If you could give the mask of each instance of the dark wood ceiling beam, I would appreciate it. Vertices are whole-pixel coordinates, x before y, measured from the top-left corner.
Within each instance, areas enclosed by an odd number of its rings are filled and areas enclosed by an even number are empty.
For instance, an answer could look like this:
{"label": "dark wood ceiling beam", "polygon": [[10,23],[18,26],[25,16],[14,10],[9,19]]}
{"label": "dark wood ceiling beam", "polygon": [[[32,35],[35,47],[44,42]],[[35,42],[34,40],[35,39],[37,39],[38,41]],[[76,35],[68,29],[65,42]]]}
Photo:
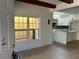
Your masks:
{"label": "dark wood ceiling beam", "polygon": [[58,0],[69,4],[73,3],[73,0]]}
{"label": "dark wood ceiling beam", "polygon": [[26,3],[32,4],[45,7],[52,8],[56,8],[56,5],[44,2],[36,0],[16,0],[18,1]]}

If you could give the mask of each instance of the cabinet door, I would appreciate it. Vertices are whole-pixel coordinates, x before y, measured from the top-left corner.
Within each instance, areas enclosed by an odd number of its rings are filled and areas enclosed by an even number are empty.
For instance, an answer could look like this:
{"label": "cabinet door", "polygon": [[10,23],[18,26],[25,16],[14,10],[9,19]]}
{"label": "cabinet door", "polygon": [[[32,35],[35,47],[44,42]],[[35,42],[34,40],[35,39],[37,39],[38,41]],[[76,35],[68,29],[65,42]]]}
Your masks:
{"label": "cabinet door", "polygon": [[74,30],[79,30],[79,20],[75,20],[77,21],[73,21],[71,24],[71,29]]}
{"label": "cabinet door", "polygon": [[74,41],[72,40],[77,40],[76,35],[78,34],[75,32],[70,32],[68,33],[67,34],[67,42]]}

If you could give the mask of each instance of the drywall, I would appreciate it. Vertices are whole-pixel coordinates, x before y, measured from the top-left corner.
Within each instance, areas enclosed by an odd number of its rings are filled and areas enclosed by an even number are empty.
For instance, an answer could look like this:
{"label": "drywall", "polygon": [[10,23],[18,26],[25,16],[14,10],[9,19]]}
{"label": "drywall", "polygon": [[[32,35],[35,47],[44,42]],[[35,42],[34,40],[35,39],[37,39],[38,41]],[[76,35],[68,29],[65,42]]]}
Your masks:
{"label": "drywall", "polygon": [[52,20],[52,15],[51,11],[50,13],[48,9],[38,6],[24,3],[20,2],[16,2],[15,5],[15,15],[20,16],[28,16],[39,17],[41,22],[40,23],[40,27],[39,40],[25,40],[27,39],[23,40],[16,41],[16,45],[14,46],[16,46],[15,50],[17,51],[21,51],[25,50],[39,47],[48,45],[52,44],[53,39],[52,36],[52,25],[50,25],[52,24],[48,25],[48,19]]}
{"label": "drywall", "polygon": [[[0,0],[0,42],[2,45],[2,40],[5,40],[6,45],[4,46],[1,45],[0,50],[0,59],[12,59],[12,52],[14,49],[13,47],[12,49],[12,44],[14,39],[13,38],[13,31],[12,33],[13,29],[11,26],[9,28],[9,25],[13,25],[12,23],[8,23],[8,21],[12,21],[13,19],[12,20],[13,16],[13,9],[12,11],[14,4],[13,5],[14,1],[15,0]],[[10,4],[10,8],[9,6]],[[11,10],[11,8],[12,8],[12,9]],[[10,35],[10,36],[9,37],[9,35]]]}
{"label": "drywall", "polygon": [[[79,20],[79,12],[77,12],[77,15],[75,12],[74,16],[74,20]],[[77,11],[76,9],[75,11]],[[78,10],[79,10],[79,9],[78,8]]]}

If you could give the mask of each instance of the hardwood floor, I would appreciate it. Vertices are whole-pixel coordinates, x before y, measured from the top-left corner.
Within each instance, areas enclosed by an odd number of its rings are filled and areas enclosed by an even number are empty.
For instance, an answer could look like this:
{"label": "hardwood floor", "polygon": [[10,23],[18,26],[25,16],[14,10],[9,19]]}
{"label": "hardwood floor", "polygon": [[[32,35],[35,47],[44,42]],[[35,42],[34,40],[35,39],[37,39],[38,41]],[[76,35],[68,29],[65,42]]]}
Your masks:
{"label": "hardwood floor", "polygon": [[21,59],[79,59],[79,41],[75,41],[67,44],[69,45],[65,47],[54,45],[48,46],[40,48],[30,50],[22,52],[19,53],[19,57],[21,57]]}

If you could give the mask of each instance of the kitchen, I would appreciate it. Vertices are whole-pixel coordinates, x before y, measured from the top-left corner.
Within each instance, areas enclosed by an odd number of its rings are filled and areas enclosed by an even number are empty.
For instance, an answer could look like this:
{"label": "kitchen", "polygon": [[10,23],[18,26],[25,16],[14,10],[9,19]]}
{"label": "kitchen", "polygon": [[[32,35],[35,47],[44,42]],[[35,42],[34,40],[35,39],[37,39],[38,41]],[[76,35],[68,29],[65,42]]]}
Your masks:
{"label": "kitchen", "polygon": [[[53,12],[53,20],[54,18],[53,23],[52,25],[53,29],[54,43],[55,42],[62,44],[67,45],[67,43],[78,40],[79,38],[78,37],[79,33],[78,35],[79,27],[79,21],[76,16],[77,15],[69,13],[67,12],[71,10],[69,8],[68,10],[64,10],[55,12]],[[77,8],[78,8],[79,7],[74,7]],[[75,8],[71,9],[74,10],[74,9]],[[77,9],[77,10],[78,10],[79,9]],[[66,12],[65,13],[65,11],[66,11]],[[73,12],[73,11],[72,10],[72,12]]]}

